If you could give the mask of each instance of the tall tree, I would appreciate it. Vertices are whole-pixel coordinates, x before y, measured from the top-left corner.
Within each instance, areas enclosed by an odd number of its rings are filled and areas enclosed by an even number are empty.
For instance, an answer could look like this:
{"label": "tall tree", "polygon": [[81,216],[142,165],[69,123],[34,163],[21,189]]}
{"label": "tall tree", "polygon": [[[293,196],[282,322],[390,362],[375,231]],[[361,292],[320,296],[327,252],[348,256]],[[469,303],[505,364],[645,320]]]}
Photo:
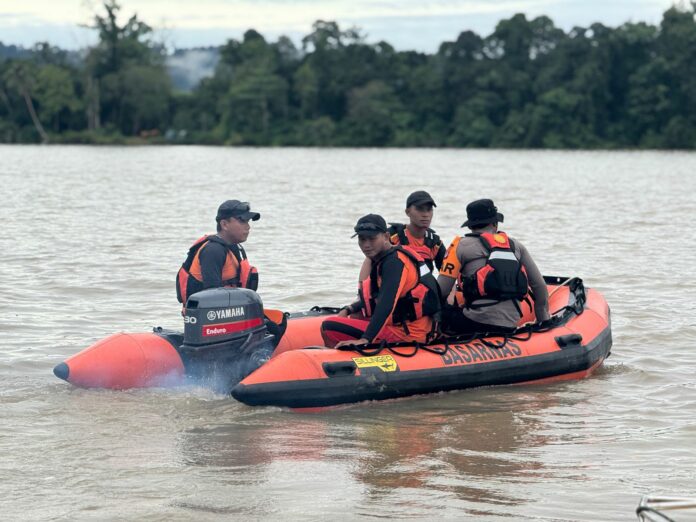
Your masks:
{"label": "tall tree", "polygon": [[49,143],[49,138],[37,114],[32,97],[32,93],[36,84],[36,67],[30,62],[15,61],[4,73],[4,79],[9,88],[13,88],[20,94],[24,101],[32,122],[43,143]]}
{"label": "tall tree", "polygon": [[[149,40],[153,29],[134,14],[123,24],[119,23],[120,6],[116,0],[106,0],[103,5],[104,14],[95,14],[93,29],[98,31],[99,43],[90,50],[86,60],[88,79],[88,96],[87,109],[91,128],[97,128],[104,123],[125,134],[139,133],[144,123],[152,124],[156,118],[161,124],[167,121],[167,109],[171,95],[171,87],[164,64],[164,49]],[[143,118],[142,115],[153,113],[153,88],[163,100],[158,100],[155,118]],[[139,89],[144,96],[136,95]]]}

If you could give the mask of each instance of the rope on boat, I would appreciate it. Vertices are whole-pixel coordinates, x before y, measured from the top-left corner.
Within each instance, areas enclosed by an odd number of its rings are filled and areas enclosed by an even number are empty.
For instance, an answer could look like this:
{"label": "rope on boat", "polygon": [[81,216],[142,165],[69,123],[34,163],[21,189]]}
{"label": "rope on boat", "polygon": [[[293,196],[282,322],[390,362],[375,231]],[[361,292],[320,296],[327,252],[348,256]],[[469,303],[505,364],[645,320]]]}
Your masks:
{"label": "rope on boat", "polygon": [[309,310],[312,312],[320,312],[323,314],[336,314],[342,309],[338,307],[318,306],[314,306]]}
{"label": "rope on boat", "polygon": [[[561,308],[552,314],[550,319],[541,323],[527,324],[510,333],[482,332],[454,336],[438,335],[426,344],[408,342],[388,343],[384,341],[363,346],[345,345],[336,349],[343,351],[354,351],[363,356],[375,356],[386,350],[397,356],[408,358],[415,356],[420,349],[438,355],[444,355],[451,350],[450,344],[465,344],[477,341],[489,348],[498,350],[504,348],[509,341],[528,341],[533,334],[547,332],[566,322],[570,315],[579,315],[583,313],[586,302],[586,294],[583,282],[579,277],[565,279],[563,286],[567,285],[574,297],[574,302]],[[326,309],[329,307],[315,307],[311,309],[317,311]],[[398,348],[404,348],[408,351],[403,351]],[[501,339],[498,343],[494,339]],[[439,345],[443,345],[440,349]]]}

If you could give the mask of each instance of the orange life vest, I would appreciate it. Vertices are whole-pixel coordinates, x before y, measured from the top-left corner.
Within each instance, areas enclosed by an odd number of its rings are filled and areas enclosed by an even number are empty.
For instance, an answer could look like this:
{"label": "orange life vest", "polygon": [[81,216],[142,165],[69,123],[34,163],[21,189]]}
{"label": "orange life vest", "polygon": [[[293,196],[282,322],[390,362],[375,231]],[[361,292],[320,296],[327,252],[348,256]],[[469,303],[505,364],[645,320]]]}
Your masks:
{"label": "orange life vest", "polygon": [[432,271],[434,267],[434,257],[433,250],[436,250],[441,244],[441,239],[431,228],[427,229],[421,245],[417,245],[409,238],[410,232],[405,224],[397,223],[390,223],[389,231],[391,243],[395,245],[408,246],[410,250],[421,256],[428,267]]}
{"label": "orange life vest", "polygon": [[227,257],[223,266],[221,275],[222,286],[247,288],[255,291],[258,287],[258,270],[249,264],[245,251],[241,245],[227,243],[216,235],[207,235],[200,238],[190,247],[186,259],[177,273],[176,282],[177,298],[179,302],[185,304],[188,297],[194,293],[203,290],[203,284],[199,256],[204,247],[210,242],[215,242],[227,247]]}
{"label": "orange life vest", "polygon": [[436,280],[429,270],[421,256],[407,247],[395,246],[372,267],[370,276],[359,284],[359,297],[364,317],[371,317],[374,311],[381,281],[381,267],[387,256],[397,255],[404,264],[406,269],[415,270],[416,278],[416,285],[398,298],[396,306],[392,315],[392,323],[405,326],[407,322],[411,322],[426,316],[439,320],[441,305],[439,289]]}

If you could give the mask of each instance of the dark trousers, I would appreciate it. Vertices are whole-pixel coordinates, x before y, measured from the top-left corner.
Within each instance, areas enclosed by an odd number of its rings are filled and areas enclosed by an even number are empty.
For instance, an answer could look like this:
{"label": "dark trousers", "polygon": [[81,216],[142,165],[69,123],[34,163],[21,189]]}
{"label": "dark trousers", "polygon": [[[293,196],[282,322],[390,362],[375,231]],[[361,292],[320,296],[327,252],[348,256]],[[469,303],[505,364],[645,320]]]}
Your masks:
{"label": "dark trousers", "polygon": [[470,319],[463,314],[461,308],[450,305],[444,305],[442,312],[442,329],[445,334],[454,335],[480,333],[498,333],[503,334],[515,332],[516,327],[506,327],[481,323]]}

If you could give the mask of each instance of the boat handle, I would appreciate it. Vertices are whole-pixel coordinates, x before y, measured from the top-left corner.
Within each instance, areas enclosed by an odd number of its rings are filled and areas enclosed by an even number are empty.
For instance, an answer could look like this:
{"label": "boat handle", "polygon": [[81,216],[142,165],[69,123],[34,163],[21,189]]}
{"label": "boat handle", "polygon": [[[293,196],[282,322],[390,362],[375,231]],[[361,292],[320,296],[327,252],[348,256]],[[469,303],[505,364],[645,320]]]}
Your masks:
{"label": "boat handle", "polygon": [[555,340],[558,345],[562,349],[571,345],[578,345],[582,343],[583,338],[581,334],[575,333],[573,334],[569,334],[555,337]]}
{"label": "boat handle", "polygon": [[341,361],[337,362],[326,362],[322,364],[324,371],[328,377],[350,376],[354,375],[356,370],[356,364],[352,361]]}

